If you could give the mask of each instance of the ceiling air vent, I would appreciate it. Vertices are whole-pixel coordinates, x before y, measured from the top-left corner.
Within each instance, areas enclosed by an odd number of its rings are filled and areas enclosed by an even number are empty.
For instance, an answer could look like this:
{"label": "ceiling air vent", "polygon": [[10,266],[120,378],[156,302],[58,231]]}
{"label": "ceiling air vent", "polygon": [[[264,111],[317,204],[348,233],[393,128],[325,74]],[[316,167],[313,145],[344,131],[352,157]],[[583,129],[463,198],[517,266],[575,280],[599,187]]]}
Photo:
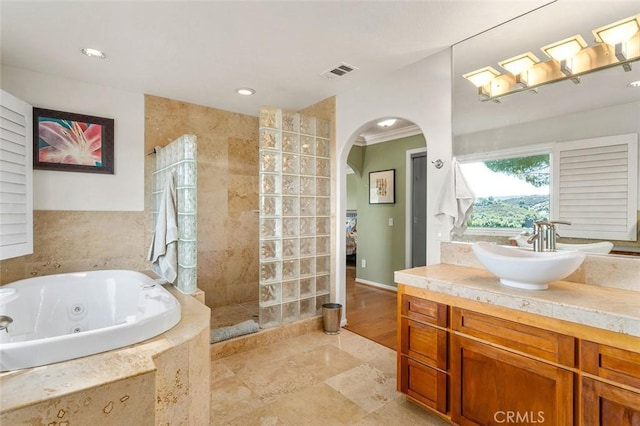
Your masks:
{"label": "ceiling air vent", "polygon": [[328,79],[332,79],[337,77],[341,77],[346,75],[358,69],[356,67],[349,65],[345,63],[341,63],[341,64],[334,68],[326,71],[320,75]]}

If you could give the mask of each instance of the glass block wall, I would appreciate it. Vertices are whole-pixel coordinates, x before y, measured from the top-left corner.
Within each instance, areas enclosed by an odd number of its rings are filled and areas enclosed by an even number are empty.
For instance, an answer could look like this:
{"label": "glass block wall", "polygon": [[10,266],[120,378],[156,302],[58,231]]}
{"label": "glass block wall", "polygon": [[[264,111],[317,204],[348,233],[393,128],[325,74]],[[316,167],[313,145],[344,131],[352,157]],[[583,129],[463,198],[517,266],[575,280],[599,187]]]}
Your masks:
{"label": "glass block wall", "polygon": [[195,135],[183,135],[163,148],[156,147],[155,161],[152,179],[152,191],[154,223],[155,228],[160,203],[167,179],[174,178],[176,186],[178,225],[178,268],[177,279],[174,285],[181,292],[187,294],[194,293],[197,288],[197,181],[197,148]]}
{"label": "glass block wall", "polygon": [[321,314],[322,304],[329,302],[330,282],[330,122],[273,108],[262,108],[260,112],[260,192],[260,236],[259,319],[261,328],[270,328],[289,322]]}

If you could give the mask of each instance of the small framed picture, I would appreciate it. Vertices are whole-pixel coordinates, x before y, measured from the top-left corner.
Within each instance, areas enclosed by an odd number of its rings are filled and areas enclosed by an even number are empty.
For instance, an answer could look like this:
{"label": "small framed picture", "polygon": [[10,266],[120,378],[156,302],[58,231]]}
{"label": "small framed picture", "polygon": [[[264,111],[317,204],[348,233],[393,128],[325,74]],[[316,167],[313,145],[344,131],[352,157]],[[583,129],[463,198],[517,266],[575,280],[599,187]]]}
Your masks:
{"label": "small framed picture", "polygon": [[391,204],[395,203],[395,169],[391,169],[389,170],[377,171],[369,173],[369,204]]}
{"label": "small framed picture", "polygon": [[59,111],[37,108],[33,107],[33,168],[38,169],[110,174],[114,174],[114,120],[112,119]]}

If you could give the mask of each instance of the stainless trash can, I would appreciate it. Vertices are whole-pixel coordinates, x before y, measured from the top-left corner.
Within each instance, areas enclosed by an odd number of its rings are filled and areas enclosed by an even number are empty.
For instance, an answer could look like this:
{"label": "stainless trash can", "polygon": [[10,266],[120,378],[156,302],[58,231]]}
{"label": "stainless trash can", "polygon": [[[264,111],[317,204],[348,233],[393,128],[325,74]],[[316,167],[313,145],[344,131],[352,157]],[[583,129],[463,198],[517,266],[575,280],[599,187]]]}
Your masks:
{"label": "stainless trash can", "polygon": [[323,330],[325,334],[329,334],[331,335],[338,334],[340,331],[341,311],[342,305],[337,303],[327,303],[322,305],[323,315]]}

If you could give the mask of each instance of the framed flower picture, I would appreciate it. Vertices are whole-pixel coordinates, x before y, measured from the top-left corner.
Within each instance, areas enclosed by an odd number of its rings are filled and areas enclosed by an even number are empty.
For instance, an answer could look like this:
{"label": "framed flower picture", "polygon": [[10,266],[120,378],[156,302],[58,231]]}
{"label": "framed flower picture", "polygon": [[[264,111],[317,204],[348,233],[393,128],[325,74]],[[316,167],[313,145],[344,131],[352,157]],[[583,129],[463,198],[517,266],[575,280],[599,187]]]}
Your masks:
{"label": "framed flower picture", "polygon": [[112,119],[59,111],[37,108],[33,107],[33,168],[39,169],[109,174],[114,174],[114,120]]}

